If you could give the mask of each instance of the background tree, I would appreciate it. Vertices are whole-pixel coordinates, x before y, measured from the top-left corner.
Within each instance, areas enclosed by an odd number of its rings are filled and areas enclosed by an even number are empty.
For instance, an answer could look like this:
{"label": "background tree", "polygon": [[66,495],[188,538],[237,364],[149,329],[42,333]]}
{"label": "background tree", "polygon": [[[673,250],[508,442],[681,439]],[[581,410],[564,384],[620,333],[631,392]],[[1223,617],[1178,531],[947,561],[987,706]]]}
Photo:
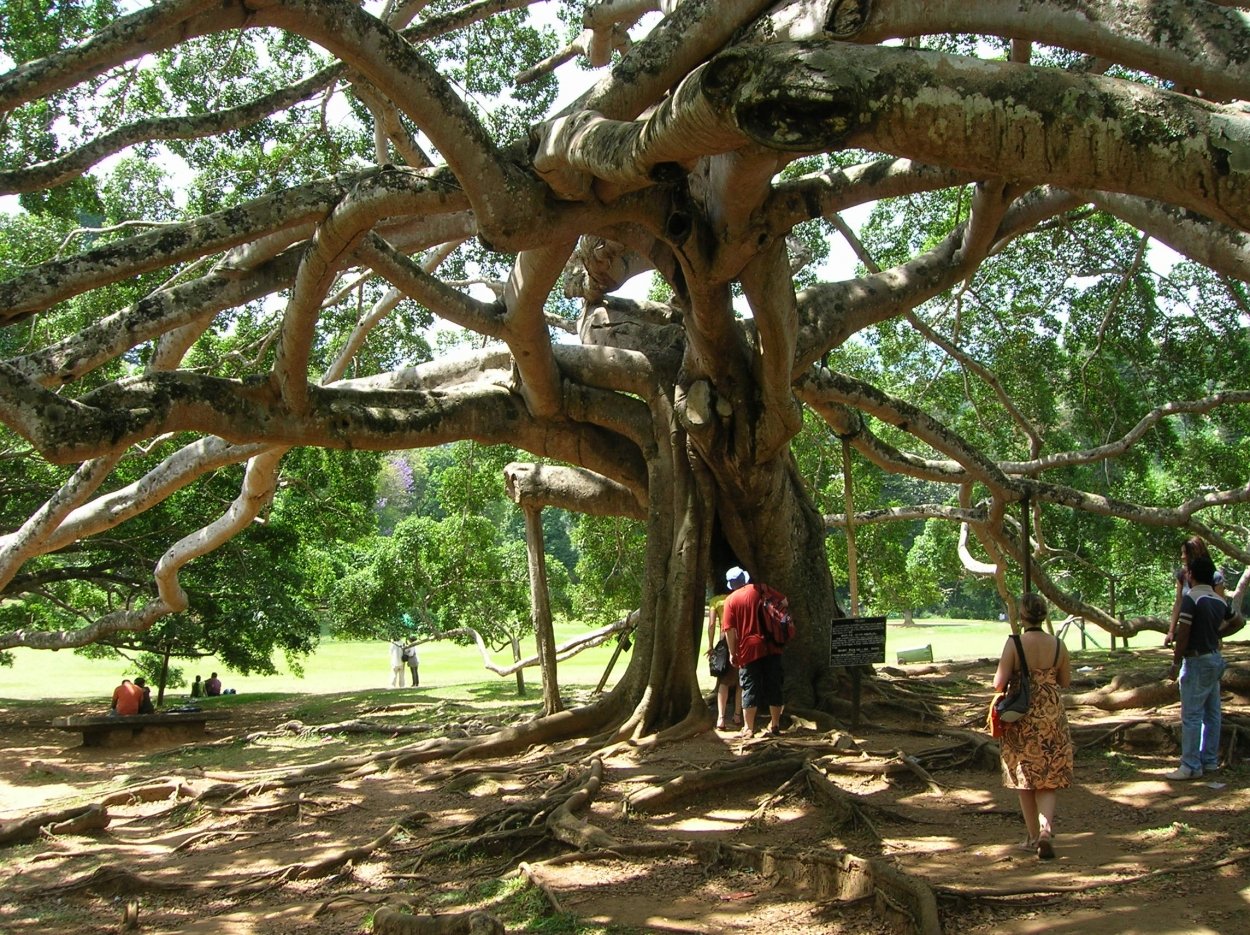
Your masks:
{"label": "background tree", "polygon": [[[1198,532],[1230,559],[1245,562],[1248,240],[1248,20],[1236,6],[1195,0],[959,3],[910,0],[665,0],[589,3],[566,41],[608,72],[572,103],[554,108],[560,39],[527,23],[527,2],[358,5],[341,0],[169,1],[92,27],[82,7],[35,43],[39,18],[25,15],[4,39],[2,191],[18,195],[29,214],[8,220],[0,312],[9,331],[0,370],[0,420],[51,463],[75,466],[0,546],[0,582],[47,553],[116,526],[99,490],[129,450],[168,443],[126,503],[137,514],[225,464],[246,464],[238,492],[216,521],[171,542],[154,569],[155,595],[67,628],[9,629],[0,646],[75,646],[146,628],[189,607],[181,572],[263,516],[282,484],[290,451],[308,447],[385,451],[471,440],[530,452],[527,504],[644,523],[635,650],[617,689],[592,707],[531,730],[621,736],[707,722],[695,677],[705,588],[732,562],[789,592],[802,629],[787,662],[792,704],[824,705],[838,678],[824,660],[837,603],[826,554],[827,522],[791,448],[807,408],[869,465],[945,491],[899,516],[959,524],[956,553],[1009,600],[1028,554],[1038,588],[1061,607],[1122,635],[1160,623],[1110,614],[1108,582],[1125,594],[1162,594],[1177,539]],[[657,279],[646,301],[622,296],[621,285],[643,272]],[[463,334],[431,347],[418,333],[433,318]],[[857,257],[812,267],[835,236]],[[178,183],[152,168],[166,152],[180,161]],[[646,11],[656,11],[628,48],[619,40]],[[858,234],[842,213],[873,205]],[[1161,264],[1158,242],[1181,258]]]}

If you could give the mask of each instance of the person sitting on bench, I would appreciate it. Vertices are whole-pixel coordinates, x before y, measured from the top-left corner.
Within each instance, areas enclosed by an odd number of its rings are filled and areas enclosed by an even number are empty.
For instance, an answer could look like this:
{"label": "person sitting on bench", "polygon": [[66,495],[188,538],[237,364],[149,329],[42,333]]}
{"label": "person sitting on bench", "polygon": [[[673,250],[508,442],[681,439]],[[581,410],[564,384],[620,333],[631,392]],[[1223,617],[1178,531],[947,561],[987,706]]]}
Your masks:
{"label": "person sitting on bench", "polygon": [[137,715],[140,711],[140,707],[144,699],[144,693],[143,686],[134,684],[128,679],[123,679],[122,683],[114,690],[110,714],[112,716],[130,716]]}
{"label": "person sitting on bench", "polygon": [[156,712],[154,705],[151,699],[151,689],[148,687],[144,678],[140,677],[134,680],[134,684],[142,689],[142,697],[138,711],[139,714],[155,714]]}

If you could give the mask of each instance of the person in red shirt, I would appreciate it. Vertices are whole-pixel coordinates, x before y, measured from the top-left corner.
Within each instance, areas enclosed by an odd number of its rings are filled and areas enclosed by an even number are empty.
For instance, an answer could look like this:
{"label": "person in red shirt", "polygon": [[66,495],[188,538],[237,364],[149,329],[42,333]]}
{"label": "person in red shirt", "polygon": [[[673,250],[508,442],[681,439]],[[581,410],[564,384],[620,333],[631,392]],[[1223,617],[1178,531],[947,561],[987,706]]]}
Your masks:
{"label": "person in red shirt", "polygon": [[784,710],[783,689],[782,648],[766,639],[759,625],[760,592],[756,587],[747,587],[751,578],[743,568],[735,567],[727,571],[726,579],[731,591],[722,608],[722,626],[728,645],[731,664],[739,668],[744,726],[739,736],[747,740],[754,736],[758,708],[767,706],[771,722],[763,731],[770,736],[781,732],[781,718]]}
{"label": "person in red shirt", "polygon": [[111,713],[118,716],[132,716],[138,714],[144,695],[142,687],[134,684],[128,679],[124,679],[120,685],[115,689],[112,698]]}

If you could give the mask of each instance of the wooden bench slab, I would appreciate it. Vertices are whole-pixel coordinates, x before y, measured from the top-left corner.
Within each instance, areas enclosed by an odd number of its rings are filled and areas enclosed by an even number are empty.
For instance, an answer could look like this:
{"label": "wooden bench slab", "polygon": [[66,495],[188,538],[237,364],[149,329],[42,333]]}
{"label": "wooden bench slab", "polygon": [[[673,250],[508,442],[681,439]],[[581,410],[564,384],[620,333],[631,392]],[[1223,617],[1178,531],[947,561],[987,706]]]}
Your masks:
{"label": "wooden bench slab", "polygon": [[52,726],[63,730],[82,733],[84,747],[125,747],[140,744],[183,743],[204,736],[208,720],[223,720],[229,716],[224,712],[197,711],[193,712],[174,712],[125,716],[74,716],[55,719]]}

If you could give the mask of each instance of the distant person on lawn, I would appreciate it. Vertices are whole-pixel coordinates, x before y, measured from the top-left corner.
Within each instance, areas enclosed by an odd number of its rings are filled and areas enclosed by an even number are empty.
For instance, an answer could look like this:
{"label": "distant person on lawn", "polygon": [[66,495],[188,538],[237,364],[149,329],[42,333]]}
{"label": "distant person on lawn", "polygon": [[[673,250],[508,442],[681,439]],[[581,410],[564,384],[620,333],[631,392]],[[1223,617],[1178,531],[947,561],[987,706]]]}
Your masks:
{"label": "distant person on lawn", "polygon": [[389,644],[389,652],[391,672],[391,688],[404,688],[405,650],[404,644],[400,640],[392,639]]}
{"label": "distant person on lawn", "polygon": [[404,649],[404,656],[410,675],[411,687],[415,688],[419,687],[419,659],[417,649],[417,645],[414,641]]}
{"label": "distant person on lawn", "polygon": [[135,684],[128,679],[123,679],[120,685],[116,687],[113,693],[110,715],[121,716],[133,716],[138,714],[144,697],[143,687]]}
{"label": "distant person on lawn", "polygon": [[204,687],[201,676],[197,675],[195,678],[190,690],[190,698],[199,698],[204,696]]}
{"label": "distant person on lawn", "polygon": [[213,672],[210,678],[204,684],[204,691],[206,696],[220,696],[222,693],[222,684],[216,672]]}

